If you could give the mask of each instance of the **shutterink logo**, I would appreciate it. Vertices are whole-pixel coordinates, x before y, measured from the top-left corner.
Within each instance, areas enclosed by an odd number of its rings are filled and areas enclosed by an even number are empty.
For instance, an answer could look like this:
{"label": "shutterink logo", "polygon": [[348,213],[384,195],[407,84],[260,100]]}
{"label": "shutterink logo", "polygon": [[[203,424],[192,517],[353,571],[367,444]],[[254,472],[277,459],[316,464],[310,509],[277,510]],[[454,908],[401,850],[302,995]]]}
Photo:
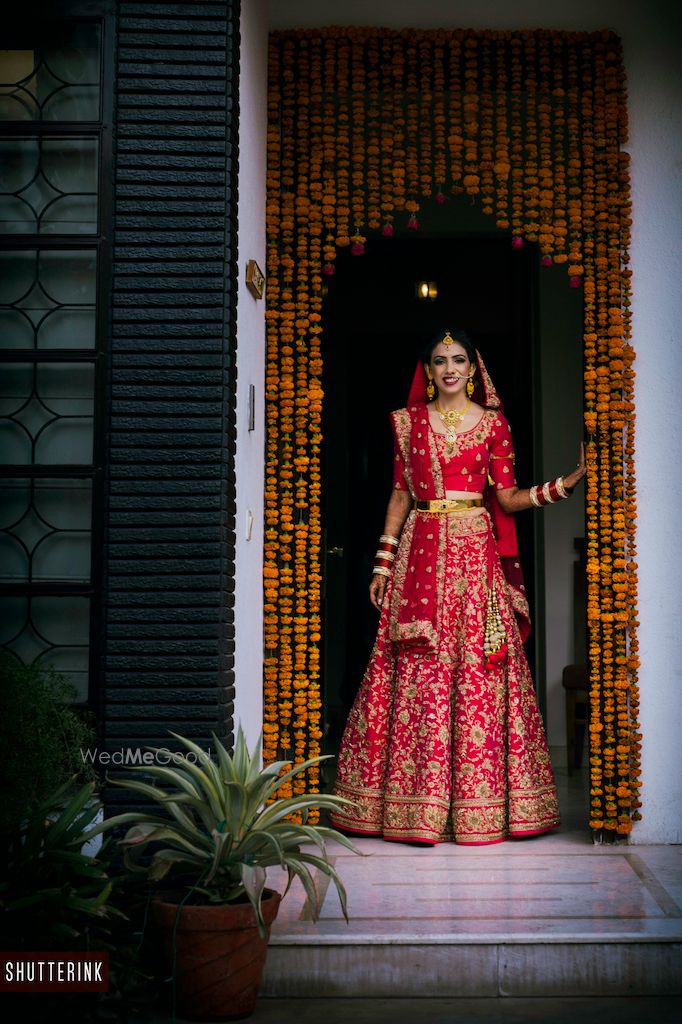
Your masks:
{"label": "shutterink logo", "polygon": [[109,952],[80,952],[58,953],[50,952],[14,953],[2,952],[0,956],[0,992],[105,992],[109,990]]}

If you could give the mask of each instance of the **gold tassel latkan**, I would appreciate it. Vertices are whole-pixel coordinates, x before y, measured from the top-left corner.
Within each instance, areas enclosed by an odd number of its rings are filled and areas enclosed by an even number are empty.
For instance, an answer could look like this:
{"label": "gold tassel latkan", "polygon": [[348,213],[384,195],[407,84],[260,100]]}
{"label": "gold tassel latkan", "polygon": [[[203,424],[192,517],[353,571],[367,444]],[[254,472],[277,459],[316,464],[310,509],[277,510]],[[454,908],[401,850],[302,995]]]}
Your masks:
{"label": "gold tassel latkan", "polygon": [[487,668],[503,660],[507,653],[506,630],[500,612],[497,597],[496,581],[494,579],[488,591],[485,627],[484,650]]}

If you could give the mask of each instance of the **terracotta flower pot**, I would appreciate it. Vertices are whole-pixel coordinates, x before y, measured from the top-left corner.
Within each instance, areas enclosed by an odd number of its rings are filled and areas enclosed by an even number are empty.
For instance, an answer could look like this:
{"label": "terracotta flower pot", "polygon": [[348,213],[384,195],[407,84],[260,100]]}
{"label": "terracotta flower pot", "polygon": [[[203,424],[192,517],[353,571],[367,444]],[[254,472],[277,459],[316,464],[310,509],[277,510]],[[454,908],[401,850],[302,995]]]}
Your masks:
{"label": "terracotta flower pot", "polygon": [[170,974],[174,961],[176,1005],[178,1015],[194,1020],[216,1021],[244,1018],[253,1013],[264,967],[271,925],[277,914],[281,898],[279,893],[265,889],[262,906],[268,936],[262,939],[258,932],[254,911],[249,903],[184,906],[178,916],[178,904],[155,899],[152,904],[152,919],[161,933]]}

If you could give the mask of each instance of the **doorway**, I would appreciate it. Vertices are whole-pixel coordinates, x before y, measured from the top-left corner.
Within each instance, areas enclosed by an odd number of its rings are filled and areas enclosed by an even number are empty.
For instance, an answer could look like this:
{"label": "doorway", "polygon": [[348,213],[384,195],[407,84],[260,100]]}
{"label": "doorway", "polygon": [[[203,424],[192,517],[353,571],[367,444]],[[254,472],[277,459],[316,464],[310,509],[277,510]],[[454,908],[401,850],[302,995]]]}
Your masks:
{"label": "doorway", "polygon": [[[322,342],[348,347],[347,362],[391,331],[395,351],[406,353],[409,316],[400,321],[396,266],[387,292],[378,289],[363,258],[364,305],[348,294],[332,339],[324,339],[322,284],[340,266],[329,296],[344,278],[338,252],[378,243],[375,233],[396,231],[415,241],[433,213],[440,235],[456,246],[470,228],[459,216],[467,207],[500,233],[501,259],[519,258],[517,273],[538,243],[542,266],[539,297],[533,295],[532,272],[501,315],[504,304],[490,249],[476,266],[477,228],[449,291],[459,323],[467,322],[482,348],[497,334],[512,353],[510,338],[525,337],[537,362],[503,366],[491,351],[491,371],[500,384],[522,459],[534,461],[532,474],[519,462],[520,480],[546,479],[575,464],[577,442],[587,431],[585,504],[569,501],[534,528],[547,543],[546,571],[540,572],[542,550],[536,545],[536,595],[545,585],[547,600],[536,600],[535,633],[537,649],[545,659],[550,733],[561,747],[562,670],[571,660],[574,608],[569,597],[577,536],[586,537],[587,565],[601,564],[599,574],[588,579],[591,743],[589,826],[595,834],[628,835],[640,804],[637,662],[627,652],[637,648],[635,518],[622,512],[634,506],[634,386],[629,258],[631,206],[622,46],[616,34],[549,31],[397,30],[384,28],[335,27],[277,32],[271,37],[268,113],[268,286],[267,355],[278,397],[267,408],[264,572],[269,613],[265,620],[264,757],[268,763],[291,753],[298,764],[320,753],[322,722],[320,643],[330,622],[340,623],[341,646],[330,669],[346,672],[351,585],[346,585],[346,566],[328,567],[329,593],[334,571],[342,571],[345,593],[327,604],[325,628],[321,628],[323,561],[353,562],[353,550],[330,536],[323,546],[322,421],[351,444],[345,410],[324,410]],[[360,456],[337,446],[331,473],[345,481],[338,514],[343,525],[360,506],[373,546],[380,520],[369,486],[371,449],[361,456],[363,492],[349,505],[350,478],[340,470]],[[384,391],[395,371],[387,367],[364,407],[375,406],[364,430],[379,437],[389,406],[403,404],[405,374],[389,402]],[[354,385],[353,403],[363,399],[353,364],[326,372],[327,394],[332,373]],[[571,290],[573,311],[567,317],[565,297],[550,311],[546,301],[553,287]],[[523,407],[518,372],[534,379],[532,411]],[[369,335],[380,294],[392,299]],[[305,784],[316,791],[320,771],[315,764],[306,770]],[[447,211],[457,206],[457,228],[450,232]],[[535,666],[543,710],[543,664]],[[328,706],[342,688],[327,681]],[[542,345],[533,339],[535,304]],[[615,790],[615,761],[619,762],[620,794]],[[600,500],[605,481],[610,500]]]}
{"label": "doorway", "polygon": [[[515,252],[504,234],[453,235],[433,238],[402,236],[372,239],[362,257],[340,251],[323,306],[324,422],[324,623],[323,682],[325,753],[337,753],[346,717],[361,681],[377,628],[377,613],[370,605],[367,592],[375,552],[391,487],[392,444],[388,412],[405,405],[420,346],[440,328],[465,328],[480,350],[501,397],[514,434],[517,478],[533,480],[535,463],[534,382],[538,253],[533,245]],[[516,517],[521,557],[533,622],[537,605],[534,566],[543,555],[537,544],[531,516]],[[438,295],[432,299],[418,299],[416,286],[421,280],[435,283]],[[531,670],[538,686],[536,649],[532,633],[526,648]]]}

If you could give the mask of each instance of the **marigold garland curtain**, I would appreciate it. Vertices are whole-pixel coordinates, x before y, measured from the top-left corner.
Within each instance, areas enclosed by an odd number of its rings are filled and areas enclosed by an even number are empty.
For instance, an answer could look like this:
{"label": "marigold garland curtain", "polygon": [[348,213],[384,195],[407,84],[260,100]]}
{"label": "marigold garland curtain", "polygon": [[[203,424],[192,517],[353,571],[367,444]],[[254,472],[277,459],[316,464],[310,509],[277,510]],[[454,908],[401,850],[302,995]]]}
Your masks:
{"label": "marigold garland curtain", "polygon": [[[321,606],[321,314],[323,278],[333,275],[337,248],[347,246],[360,258],[370,232],[392,235],[396,223],[418,231],[420,205],[427,201],[443,203],[458,195],[473,197],[517,248],[536,242],[543,267],[564,263],[568,286],[584,289],[584,388],[588,475],[586,489],[590,713],[590,825],[595,832],[628,833],[639,814],[639,775],[636,520],[634,461],[634,354],[631,342],[629,246],[631,215],[625,79],[620,41],[613,33],[526,32],[334,28],[273,33],[269,59],[267,218],[267,362],[272,390],[266,411],[264,753],[267,761],[291,757],[298,763],[319,753],[323,727],[320,676]],[[319,769],[315,766],[293,783],[295,792],[319,787]]]}

